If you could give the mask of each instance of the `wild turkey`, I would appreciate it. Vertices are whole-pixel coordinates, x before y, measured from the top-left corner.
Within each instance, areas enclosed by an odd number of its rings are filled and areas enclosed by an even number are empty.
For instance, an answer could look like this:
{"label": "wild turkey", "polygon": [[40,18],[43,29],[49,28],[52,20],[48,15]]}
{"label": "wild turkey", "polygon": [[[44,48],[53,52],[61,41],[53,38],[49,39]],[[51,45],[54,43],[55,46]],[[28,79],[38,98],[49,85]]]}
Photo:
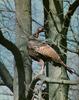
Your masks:
{"label": "wild turkey", "polygon": [[[39,62],[40,62],[42,68],[41,73],[43,73],[44,65],[44,63],[49,61],[53,61],[60,64],[66,68],[66,70],[67,70],[71,73],[73,73],[77,75],[78,76],[79,76],[75,71],[74,69],[70,68],[65,64],[64,63],[61,59],[59,55],[50,45],[45,42],[43,42],[39,40],[38,41],[39,32],[36,32],[34,35],[29,38],[28,45],[28,52],[30,57],[35,60]],[[44,30],[42,29],[44,28],[40,29],[40,32]]]}

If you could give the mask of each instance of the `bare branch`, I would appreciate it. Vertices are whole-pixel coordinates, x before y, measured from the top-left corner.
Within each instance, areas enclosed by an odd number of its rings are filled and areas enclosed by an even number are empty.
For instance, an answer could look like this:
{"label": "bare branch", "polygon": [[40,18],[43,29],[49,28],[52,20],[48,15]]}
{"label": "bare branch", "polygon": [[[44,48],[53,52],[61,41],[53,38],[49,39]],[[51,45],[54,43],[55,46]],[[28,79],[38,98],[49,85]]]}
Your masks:
{"label": "bare branch", "polygon": [[78,54],[78,51],[75,51],[71,49],[64,47],[66,46],[60,45],[62,48],[70,52]]}
{"label": "bare branch", "polygon": [[9,72],[6,68],[5,65],[0,62],[0,75],[6,86],[13,92],[13,79]]}
{"label": "bare branch", "polygon": [[44,75],[39,75],[34,78],[33,79],[30,85],[27,97],[27,99],[30,98],[30,100],[31,100],[31,99],[33,96],[33,91],[37,82],[37,81],[41,80],[43,82],[47,82],[53,84],[59,84],[72,85],[79,85],[79,80],[72,80],[58,79],[52,79],[48,77],[42,76]]}
{"label": "bare branch", "polygon": [[33,91],[37,82],[37,81],[41,80],[38,78],[34,78],[31,83],[28,91],[27,100],[30,99],[28,100],[32,100],[31,99],[33,96]]}
{"label": "bare branch", "polygon": [[62,34],[67,34],[68,29],[70,24],[71,16],[72,16],[79,5],[79,0],[75,0],[70,6],[66,15],[65,16],[63,26],[61,33]]}
{"label": "bare branch", "polygon": [[[16,65],[18,73],[18,77],[19,91],[19,99],[17,100],[25,100],[25,83],[24,85],[25,81],[25,73],[24,69],[23,60],[20,52],[18,48],[11,42],[5,38],[4,37],[1,30],[0,31],[0,44],[1,44],[9,50],[11,51],[14,56],[15,62],[16,60]],[[21,91],[20,92],[20,90],[21,90]],[[23,93],[24,93],[24,94],[23,95]]]}
{"label": "bare branch", "polygon": [[60,84],[73,85],[79,85],[79,80],[71,80],[59,79],[51,79],[51,78],[40,75],[36,78],[33,79],[36,80],[38,79],[41,80],[45,82],[45,81],[50,83],[53,84]]}
{"label": "bare branch", "polygon": [[58,79],[53,79],[46,77],[42,77],[44,76],[38,78],[42,79],[41,80],[54,84],[60,84],[73,85],[78,85],[79,84],[79,80],[75,80],[73,81],[74,80],[70,80]]}

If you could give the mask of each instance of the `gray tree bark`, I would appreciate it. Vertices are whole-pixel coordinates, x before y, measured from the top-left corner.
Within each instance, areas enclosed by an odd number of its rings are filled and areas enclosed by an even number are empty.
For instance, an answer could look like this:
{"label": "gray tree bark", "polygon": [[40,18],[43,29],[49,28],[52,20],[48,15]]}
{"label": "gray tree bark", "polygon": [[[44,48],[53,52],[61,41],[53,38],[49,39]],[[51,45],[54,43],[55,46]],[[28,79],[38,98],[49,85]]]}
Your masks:
{"label": "gray tree bark", "polygon": [[[51,39],[51,41],[55,42],[56,46],[57,44],[59,48],[61,43],[63,45],[66,47],[67,46],[66,41],[66,34],[63,33],[62,31],[62,34],[62,35],[64,34],[65,40],[64,38],[63,40],[60,34],[60,33],[62,30],[63,20],[63,11],[62,13],[63,9],[63,1],[61,0],[62,1],[58,0],[48,0],[50,1],[46,4],[44,1],[45,7],[46,9],[47,7],[47,12],[45,9],[45,15],[48,17],[46,18],[49,22],[48,27],[48,34],[46,34],[46,37]],[[49,100],[67,100],[68,96],[68,87],[70,86],[66,85],[54,84],[49,84]],[[61,65],[61,68],[59,67],[52,66],[52,64],[48,64],[47,69],[48,74],[47,75],[53,79],[53,78],[56,79],[68,79],[68,78],[67,74],[65,70]],[[66,57],[67,56],[63,55],[63,61],[66,61]],[[49,3],[49,8],[48,6]]]}
{"label": "gray tree bark", "polygon": [[[31,64],[31,60],[28,55],[27,47],[28,37],[31,33],[31,1],[29,0],[22,0],[18,1],[20,0],[15,0],[16,14],[16,44],[21,52],[23,59],[25,71],[24,75],[25,73],[25,93],[26,97],[27,97],[29,86],[30,83],[32,78],[32,71]],[[16,67],[15,66],[14,81],[14,99],[17,100],[18,100],[18,80],[17,76],[18,78],[17,71]]]}

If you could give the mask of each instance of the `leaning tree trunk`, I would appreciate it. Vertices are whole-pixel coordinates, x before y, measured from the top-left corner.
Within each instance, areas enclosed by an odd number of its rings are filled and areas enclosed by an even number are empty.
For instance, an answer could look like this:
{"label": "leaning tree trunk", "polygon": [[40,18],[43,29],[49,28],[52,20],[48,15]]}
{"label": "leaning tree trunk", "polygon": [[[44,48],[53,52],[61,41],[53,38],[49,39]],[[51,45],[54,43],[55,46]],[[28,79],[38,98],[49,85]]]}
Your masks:
{"label": "leaning tree trunk", "polygon": [[[25,76],[25,93],[26,97],[27,97],[29,86],[30,83],[32,78],[32,73],[31,64],[31,60],[28,55],[27,47],[28,37],[31,33],[31,1],[29,0],[15,0],[16,15],[16,44],[21,52],[23,58],[25,70],[25,74],[24,72]],[[18,91],[18,77],[16,68],[15,66],[14,79],[14,99],[17,100],[18,100],[18,92],[22,92],[20,91]]]}
{"label": "leaning tree trunk", "polygon": [[[46,18],[49,22],[47,31],[48,31],[46,35],[46,37],[51,39],[51,41],[55,42],[56,46],[57,44],[59,48],[60,46],[61,45],[62,45],[66,47],[67,46],[66,39],[66,34],[65,34],[62,32],[62,35],[60,35],[60,34],[62,30],[63,18],[63,11],[62,13],[63,9],[63,1],[61,0],[49,0],[49,3],[48,0],[46,1],[48,2],[44,1],[45,11],[44,9],[45,13],[45,20]],[[67,100],[68,96],[68,88],[69,86],[57,84],[49,84],[49,100]],[[48,64],[47,69],[48,74],[47,72],[48,77],[51,77],[53,79],[68,79],[68,78],[67,74],[65,70],[61,65],[61,69],[60,67],[55,67],[51,65],[53,64]],[[63,59],[66,63],[66,57],[67,56],[63,55]],[[64,39],[61,37],[63,34],[65,38]],[[64,51],[63,48],[62,50]]]}

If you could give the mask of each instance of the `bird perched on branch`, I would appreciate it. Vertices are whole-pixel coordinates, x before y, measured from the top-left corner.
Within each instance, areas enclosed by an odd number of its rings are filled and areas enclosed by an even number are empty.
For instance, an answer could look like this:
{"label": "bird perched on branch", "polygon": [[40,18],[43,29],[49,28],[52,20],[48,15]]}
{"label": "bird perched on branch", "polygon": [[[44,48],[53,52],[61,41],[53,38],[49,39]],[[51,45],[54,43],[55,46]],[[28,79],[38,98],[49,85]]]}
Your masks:
{"label": "bird perched on branch", "polygon": [[52,61],[53,61],[60,64],[65,67],[65,69],[69,71],[71,73],[73,73],[77,75],[78,76],[79,76],[74,69],[71,68],[66,65],[61,59],[59,55],[50,45],[45,42],[43,42],[39,40],[38,39],[39,33],[45,31],[43,27],[41,28],[39,28],[35,34],[29,38],[28,47],[28,52],[30,57],[35,60],[39,62],[40,62],[42,70],[41,68],[41,74],[42,74],[44,70],[45,62]]}

